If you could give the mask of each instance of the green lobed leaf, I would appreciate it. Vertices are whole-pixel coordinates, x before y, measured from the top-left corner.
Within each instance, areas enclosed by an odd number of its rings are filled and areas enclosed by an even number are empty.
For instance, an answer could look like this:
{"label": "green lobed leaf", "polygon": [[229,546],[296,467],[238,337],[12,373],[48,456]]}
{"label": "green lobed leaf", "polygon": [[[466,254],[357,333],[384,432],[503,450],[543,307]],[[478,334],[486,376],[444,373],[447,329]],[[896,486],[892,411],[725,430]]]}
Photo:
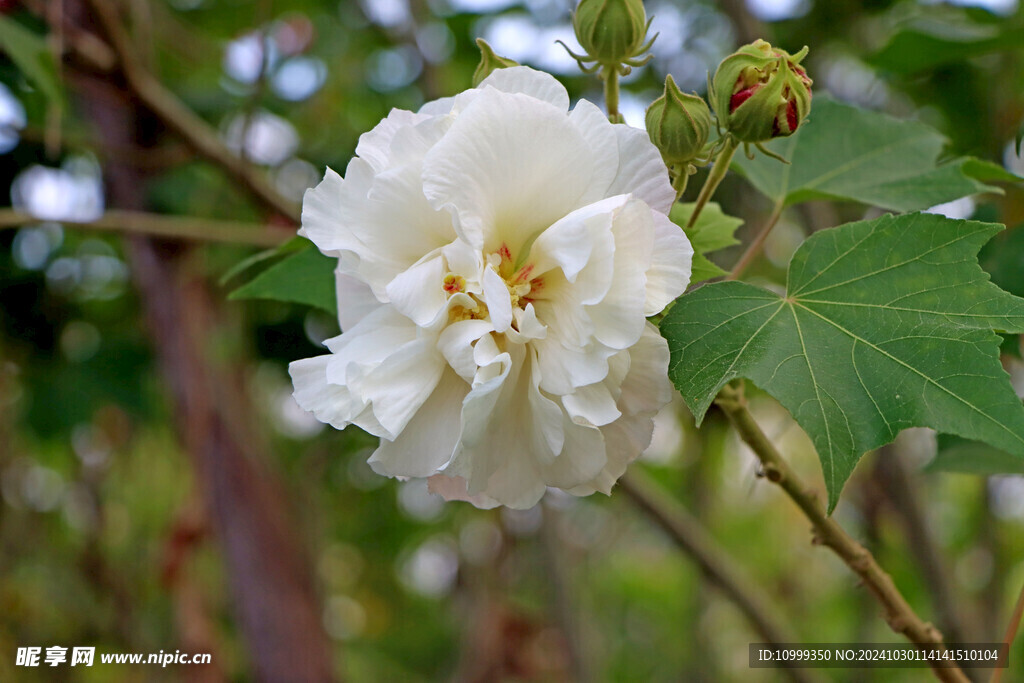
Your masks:
{"label": "green lobed leaf", "polygon": [[1024,224],[1020,224],[1002,232],[990,241],[980,253],[979,258],[981,265],[991,276],[993,283],[1017,296],[1024,297],[1024,230]]}
{"label": "green lobed leaf", "polygon": [[1024,461],[1017,457],[983,443],[955,436],[942,434],[938,438],[938,448],[936,457],[924,468],[929,472],[943,472],[972,474],[985,476],[1003,474],[1024,474]]}
{"label": "green lobed leaf", "polygon": [[946,139],[933,128],[919,122],[898,120],[886,115],[841,104],[826,97],[817,96],[808,121],[794,135],[769,142],[768,148],[792,162],[787,165],[758,153],[752,161],[739,153],[732,163],[756,188],[774,201],[789,205],[814,199],[851,200],[900,212],[918,210],[984,191],[997,191],[965,173],[966,158],[936,165]]}
{"label": "green lobed leaf", "polygon": [[233,300],[244,299],[266,299],[303,304],[322,309],[333,315],[337,315],[337,307],[334,271],[337,261],[320,253],[311,243],[306,248],[290,255],[263,271],[252,280],[232,292],[228,298]]}
{"label": "green lobed leaf", "polygon": [[683,228],[693,247],[694,253],[692,268],[691,284],[726,274],[726,272],[707,258],[705,254],[740,243],[734,236],[735,231],[743,224],[742,220],[725,214],[717,203],[709,202],[702,211],[695,225],[691,228],[685,227],[693,211],[696,203],[675,203],[669,214],[669,218],[675,223]]}
{"label": "green lobed leaf", "polygon": [[[1024,297],[1024,233],[1024,223],[1002,232],[985,245],[979,255],[979,263],[990,275],[993,283],[1014,295]],[[1021,339],[1020,335],[1004,335],[1001,353],[1019,358],[1022,357]]]}
{"label": "green lobed leaf", "polygon": [[56,68],[52,54],[48,48],[45,40],[9,17],[0,15],[0,47],[11,59],[27,79],[52,103],[61,100],[61,90]]}
{"label": "green lobed leaf", "polygon": [[843,486],[862,454],[891,441],[903,428],[922,426],[986,442],[1024,460],[1024,409],[998,359],[999,337],[992,331],[1024,332],[1024,301],[996,287],[976,262],[977,252],[1002,226],[925,214],[910,214],[848,224],[814,234],[798,249],[791,262],[785,296],[740,281],[709,284],[679,298],[660,325],[671,349],[670,376],[699,421],[722,386],[734,378],[747,377],[782,403],[811,438],[821,461],[832,510]]}

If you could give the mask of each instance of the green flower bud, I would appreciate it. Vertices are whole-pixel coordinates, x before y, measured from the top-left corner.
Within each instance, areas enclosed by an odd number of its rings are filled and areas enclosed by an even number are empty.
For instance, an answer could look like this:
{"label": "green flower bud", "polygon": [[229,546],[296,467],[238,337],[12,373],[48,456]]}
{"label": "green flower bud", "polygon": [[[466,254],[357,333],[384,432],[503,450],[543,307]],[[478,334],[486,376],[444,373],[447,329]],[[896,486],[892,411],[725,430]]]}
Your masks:
{"label": "green flower bud", "polygon": [[488,43],[481,38],[477,38],[476,43],[481,53],[481,59],[473,75],[472,83],[475,88],[494,71],[498,69],[510,67],[519,66],[519,64],[513,60],[497,55]]}
{"label": "green flower bud", "polygon": [[637,56],[645,50],[644,45],[648,25],[642,0],[580,0],[573,17],[573,22],[576,38],[587,53],[587,59],[609,68],[615,68]]}
{"label": "green flower bud", "polygon": [[741,142],[756,143],[793,134],[806,117],[811,107],[811,79],[799,64],[808,52],[807,46],[795,55],[791,55],[760,39],[744,46],[721,62],[710,85],[711,103],[719,120],[719,125]]}
{"label": "green flower bud", "polygon": [[680,91],[670,74],[666,79],[664,94],[653,102],[646,111],[645,123],[651,141],[658,149],[667,165],[687,164],[699,156],[708,140],[711,124],[711,113],[704,99],[694,94],[686,94]]}

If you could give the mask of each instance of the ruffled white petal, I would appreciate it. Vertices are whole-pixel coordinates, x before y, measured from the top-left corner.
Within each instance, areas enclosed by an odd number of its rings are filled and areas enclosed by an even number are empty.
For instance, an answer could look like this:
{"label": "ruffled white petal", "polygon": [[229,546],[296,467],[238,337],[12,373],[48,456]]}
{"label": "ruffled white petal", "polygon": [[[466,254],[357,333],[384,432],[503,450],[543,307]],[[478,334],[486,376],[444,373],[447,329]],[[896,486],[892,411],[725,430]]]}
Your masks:
{"label": "ruffled white petal", "polygon": [[646,273],[652,259],[654,225],[650,209],[641,201],[631,200],[616,215],[612,229],[615,235],[614,280],[606,295],[600,303],[587,308],[594,326],[594,337],[611,348],[622,349],[634,344],[642,333],[645,322],[644,313]]}
{"label": "ruffled white petal", "polygon": [[465,91],[453,97],[446,97],[427,103],[420,108],[419,113],[439,117],[458,115],[482,93],[488,90],[495,90],[507,93],[527,95],[539,101],[547,103],[558,108],[564,113],[569,107],[569,96],[563,85],[547,73],[521,66],[497,70],[490,75],[476,88]]}
{"label": "ruffled white petal", "polygon": [[647,131],[621,124],[612,126],[618,140],[618,171],[607,191],[608,195],[628,193],[641,200],[657,212],[667,214],[675,199],[675,192],[671,187],[666,168],[657,150],[650,142]]}
{"label": "ruffled white petal", "polygon": [[607,458],[604,468],[593,477],[576,486],[565,487],[566,492],[578,496],[587,496],[599,491],[610,496],[613,486],[625,472],[627,468],[650,444],[654,425],[652,416],[641,415],[619,420],[599,429],[605,441]]}
{"label": "ruffled white petal", "polygon": [[503,333],[509,330],[512,322],[512,307],[510,293],[502,277],[492,268],[484,268],[483,277],[483,291],[485,302],[488,306],[490,315],[495,331]]}
{"label": "ruffled white petal", "polygon": [[602,432],[594,427],[575,424],[566,418],[564,426],[565,439],[562,453],[550,463],[542,466],[541,471],[545,482],[549,485],[564,489],[572,487],[583,481],[588,481],[598,476],[607,462],[606,445]]}
{"label": "ruffled white petal", "polygon": [[446,305],[447,297],[442,287],[445,270],[444,261],[439,251],[432,253],[426,258],[395,277],[387,286],[385,290],[388,298],[394,307],[420,327],[427,327]]}
{"label": "ruffled white petal", "polygon": [[344,429],[361,412],[366,408],[366,403],[352,394],[346,386],[329,383],[327,379],[327,366],[332,360],[332,356],[327,355],[293,361],[289,366],[289,373],[293,381],[295,399],[301,408],[314,414],[317,419],[339,429]]}
{"label": "ruffled white petal", "polygon": [[445,328],[440,335],[438,341],[438,348],[451,368],[467,382],[472,382],[478,369],[474,356],[474,349],[473,344],[485,334],[494,330],[491,321],[481,320],[462,320],[454,323]]}
{"label": "ruffled white petal", "polygon": [[396,168],[412,164],[419,164],[429,150],[445,133],[453,121],[452,117],[418,116],[412,125],[404,126],[395,131],[391,144],[390,168]]}
{"label": "ruffled white petal", "polygon": [[373,294],[371,289],[362,281],[345,273],[339,268],[335,270],[339,326],[344,331],[349,330],[370,313],[379,308],[382,304]]}
{"label": "ruffled white petal", "polygon": [[556,402],[541,392],[539,388],[541,377],[535,349],[528,349],[524,360],[530,367],[523,369],[523,373],[529,372],[529,380],[526,391],[531,413],[525,418],[529,421],[522,425],[523,434],[531,434],[532,449],[542,466],[549,465],[551,461],[564,453],[567,427],[564,411]]}
{"label": "ruffled white petal", "polygon": [[569,119],[577,128],[591,146],[601,156],[594,159],[595,167],[589,190],[583,201],[589,203],[618,194],[625,194],[631,190],[611,191],[611,186],[617,177],[620,165],[618,138],[615,130],[619,125],[611,123],[600,108],[588,101],[580,100],[570,114]]}
{"label": "ruffled white petal", "polygon": [[690,279],[692,270],[693,248],[682,229],[662,214],[654,212],[654,244],[651,264],[646,273],[646,298],[644,308],[644,316],[650,316],[659,312],[683,293]]}
{"label": "ruffled white petal", "polygon": [[630,362],[627,374],[622,382],[618,406],[625,415],[649,414],[651,418],[672,399],[673,389],[667,377],[669,357],[668,344],[655,326],[648,322],[640,339],[629,351]]}
{"label": "ruffled white petal", "polygon": [[578,388],[573,393],[563,397],[562,402],[572,420],[575,424],[592,427],[606,425],[618,419],[622,414],[616,406],[616,400],[603,381],[602,382]]}
{"label": "ruffled white petal", "polygon": [[418,162],[374,174],[369,162],[356,158],[349,163],[345,180],[328,168],[322,183],[306,192],[303,208],[303,232],[324,254],[337,255],[343,252],[351,255],[341,263],[346,272],[366,282],[379,300],[387,302],[386,288],[392,279],[416,263],[426,254],[451,242],[455,236],[450,215],[433,209],[423,196]]}
{"label": "ruffled white petal", "polygon": [[547,334],[547,327],[538,319],[534,305],[530,302],[525,309],[516,309],[514,312],[514,318],[516,325],[516,329],[509,334],[510,339],[517,343],[525,343],[534,340],[544,339]]}
{"label": "ruffled white petal", "polygon": [[608,360],[616,351],[596,342],[583,347],[577,347],[562,339],[549,328],[547,337],[531,342],[538,353],[538,362],[541,370],[542,378],[540,387],[545,391],[557,395],[570,394],[579,387],[586,386],[603,380],[608,375]]}
{"label": "ruffled white petal", "polygon": [[468,496],[483,493],[504,505],[517,508],[530,507],[538,501],[545,489],[541,468],[557,459],[555,449],[561,452],[564,439],[562,411],[554,402],[541,395],[536,386],[530,355],[521,345],[493,357],[490,363],[500,366],[500,374],[485,373],[489,380],[474,383],[474,387],[463,402],[460,449],[443,471],[446,476],[466,479]]}
{"label": "ruffled white petal", "polygon": [[384,430],[381,436],[394,440],[404,429],[413,416],[434,390],[445,367],[441,354],[437,352],[434,339],[418,339],[401,347],[370,371],[350,377],[347,385],[372,405],[374,416]]}
{"label": "ruffled white petal", "polygon": [[338,384],[346,384],[354,371],[353,367],[371,369],[400,347],[417,339],[418,334],[416,326],[390,306],[381,306],[364,317],[355,325],[338,336],[324,341],[335,361],[329,369],[329,380]]}
{"label": "ruffled white petal", "polygon": [[426,254],[451,242],[455,237],[451,217],[443,212],[433,210],[422,193],[421,164],[417,162],[390,169],[376,176],[366,194],[360,197],[360,207],[342,213],[340,219],[364,247],[358,252],[363,261],[379,261],[386,266],[392,263],[397,264],[389,269],[394,275],[415,263]]}
{"label": "ruffled white petal", "polygon": [[608,259],[604,265],[610,277],[612,264],[609,258],[614,250],[614,239],[610,236],[613,216],[628,201],[628,196],[620,195],[595,202],[574,211],[556,222],[539,235],[532,245],[529,261],[534,264],[534,274],[541,275],[555,268],[560,268],[565,279],[571,283],[576,283],[577,277],[587,266],[592,270],[601,265],[600,259]]}
{"label": "ruffled white petal", "polygon": [[374,171],[380,172],[392,166],[392,142],[397,132],[421,122],[429,120],[429,116],[399,109],[392,109],[388,116],[370,131],[361,135],[356,148],[356,155],[370,164]]}
{"label": "ruffled white petal", "polygon": [[353,407],[343,414],[345,421],[356,424],[375,435],[393,439],[399,434],[419,407],[432,392],[445,365],[433,339],[422,336],[415,325],[390,306],[382,306],[364,318],[350,330],[326,342],[332,353],[326,365],[326,383],[346,388],[351,401],[369,407],[369,412],[363,411],[356,415]]}
{"label": "ruffled white petal", "polygon": [[469,391],[469,385],[450,369],[445,371],[431,394],[400,433],[394,440],[382,439],[378,448],[368,462],[377,473],[389,476],[427,477],[437,472],[452,456],[458,443],[458,430],[451,427],[459,422],[462,400]]}
{"label": "ruffled white petal", "polygon": [[588,495],[598,490],[609,495],[612,487],[629,465],[649,446],[653,432],[653,420],[658,411],[671,400],[672,388],[667,378],[669,354],[667,343],[654,326],[648,323],[639,342],[627,352],[629,357],[628,372],[621,385],[621,393],[617,405],[624,417],[600,428],[607,445],[607,462],[602,471],[589,481],[566,490],[575,495]]}
{"label": "ruffled white petal", "polygon": [[417,113],[433,116],[444,116],[451,112],[456,99],[454,96],[448,96],[423,104]]}
{"label": "ruffled white petal", "polygon": [[327,168],[323,180],[315,187],[307,189],[304,195],[301,219],[302,223],[299,233],[312,241],[324,254],[337,256],[340,250],[357,250],[361,244],[350,233],[342,229],[338,219],[346,193],[346,183],[349,188],[360,187],[367,193],[372,182],[372,169],[367,162],[355,158],[350,163],[347,172],[349,176],[347,182],[332,169]]}
{"label": "ruffled white petal", "polygon": [[590,189],[594,160],[600,157],[558,107],[525,95],[503,93],[493,89],[484,89],[459,115],[442,140],[426,155],[423,166],[423,190],[434,209],[448,209],[456,218],[459,236],[475,248],[493,252],[504,242],[515,252],[528,240],[579,206]]}
{"label": "ruffled white petal", "polygon": [[527,67],[519,66],[495,70],[486,78],[481,83],[478,89],[493,88],[505,93],[520,94],[548,103],[564,112],[568,110],[569,104],[569,96],[564,86],[550,74]]}

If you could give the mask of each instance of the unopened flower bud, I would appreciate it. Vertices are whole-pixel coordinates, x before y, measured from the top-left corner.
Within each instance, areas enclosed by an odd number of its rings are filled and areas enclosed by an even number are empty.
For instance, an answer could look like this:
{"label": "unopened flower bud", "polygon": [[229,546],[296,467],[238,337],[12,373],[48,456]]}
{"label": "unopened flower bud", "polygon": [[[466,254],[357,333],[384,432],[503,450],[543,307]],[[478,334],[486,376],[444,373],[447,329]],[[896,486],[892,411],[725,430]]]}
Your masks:
{"label": "unopened flower bud", "polygon": [[519,66],[519,64],[513,60],[497,55],[486,41],[481,38],[477,38],[476,43],[481,53],[481,59],[473,75],[472,83],[475,88],[494,71],[498,69],[510,67]]}
{"label": "unopened flower bud", "polygon": [[711,102],[719,121],[719,126],[742,142],[757,143],[793,134],[807,115],[811,106],[811,80],[800,64],[808,51],[807,46],[795,55],[791,55],[760,39],[744,46],[720,63],[711,84]]}
{"label": "unopened flower bud", "polygon": [[642,0],[580,0],[573,17],[573,22],[576,38],[588,55],[587,59],[609,68],[617,68],[645,51],[644,44],[648,26]]}
{"label": "unopened flower bud", "polygon": [[710,111],[704,99],[694,94],[682,93],[670,75],[666,78],[664,94],[653,102],[646,111],[645,123],[650,139],[660,152],[667,165],[676,165],[690,162],[700,155],[708,139],[711,123]]}

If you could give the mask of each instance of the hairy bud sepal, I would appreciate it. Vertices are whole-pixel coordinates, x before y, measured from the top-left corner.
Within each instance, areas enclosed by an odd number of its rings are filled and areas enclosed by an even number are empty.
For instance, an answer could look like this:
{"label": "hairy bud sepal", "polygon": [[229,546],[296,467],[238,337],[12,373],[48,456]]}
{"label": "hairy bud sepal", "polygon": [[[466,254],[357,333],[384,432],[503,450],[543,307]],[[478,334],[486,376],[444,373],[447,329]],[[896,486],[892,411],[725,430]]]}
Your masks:
{"label": "hairy bud sepal", "polygon": [[670,166],[689,164],[695,161],[704,153],[711,127],[711,114],[708,106],[704,99],[695,94],[682,93],[670,74],[666,79],[664,93],[647,108],[645,119],[646,129],[651,140],[660,152],[666,164]]}
{"label": "hairy bud sepal", "polygon": [[584,72],[591,73],[600,70],[603,78],[613,71],[621,75],[628,74],[633,67],[643,66],[653,57],[647,53],[657,36],[646,38],[650,22],[646,15],[642,0],[580,0],[573,15],[573,26],[577,40],[586,53],[582,55],[575,54],[565,44],[561,44],[577,62]]}

